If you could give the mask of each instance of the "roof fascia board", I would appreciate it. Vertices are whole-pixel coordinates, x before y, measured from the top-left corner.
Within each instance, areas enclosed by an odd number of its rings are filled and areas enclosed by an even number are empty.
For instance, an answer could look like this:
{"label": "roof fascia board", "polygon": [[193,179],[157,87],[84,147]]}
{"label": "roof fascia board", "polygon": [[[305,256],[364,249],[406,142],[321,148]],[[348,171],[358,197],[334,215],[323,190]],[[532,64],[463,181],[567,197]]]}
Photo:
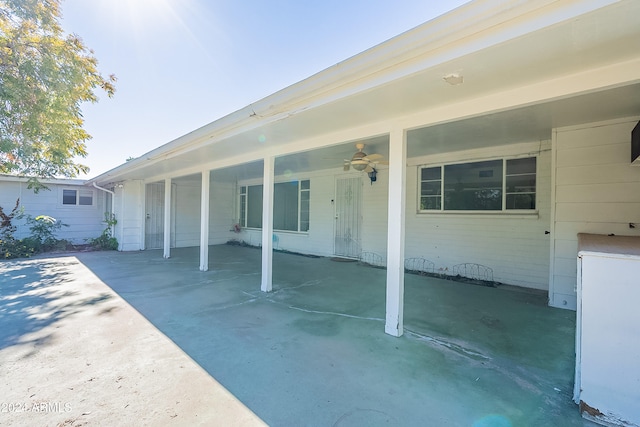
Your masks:
{"label": "roof fascia board", "polygon": [[[37,180],[43,184],[60,185],[66,185],[81,186],[85,185],[87,181],[83,180],[75,179],[62,179],[50,178],[46,179],[39,178]],[[7,175],[0,175],[0,181],[11,182],[17,182],[28,183],[30,177]]]}

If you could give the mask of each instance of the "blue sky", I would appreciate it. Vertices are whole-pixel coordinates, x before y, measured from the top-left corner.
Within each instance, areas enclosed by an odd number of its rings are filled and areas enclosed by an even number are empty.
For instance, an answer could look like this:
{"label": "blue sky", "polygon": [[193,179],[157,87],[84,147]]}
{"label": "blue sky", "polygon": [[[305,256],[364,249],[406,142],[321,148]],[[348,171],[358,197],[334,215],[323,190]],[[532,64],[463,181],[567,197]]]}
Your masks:
{"label": "blue sky", "polygon": [[433,1],[429,0],[326,0],[322,1],[266,0],[63,0],[63,26],[66,31],[78,34],[99,60],[99,68],[103,75],[115,74],[118,79],[114,99],[100,93],[100,103],[84,105],[85,128],[94,138],[88,142],[89,156],[81,161],[91,167],[90,178],[122,164],[127,157],[136,157],[208,123],[226,115],[463,4],[466,0]]}

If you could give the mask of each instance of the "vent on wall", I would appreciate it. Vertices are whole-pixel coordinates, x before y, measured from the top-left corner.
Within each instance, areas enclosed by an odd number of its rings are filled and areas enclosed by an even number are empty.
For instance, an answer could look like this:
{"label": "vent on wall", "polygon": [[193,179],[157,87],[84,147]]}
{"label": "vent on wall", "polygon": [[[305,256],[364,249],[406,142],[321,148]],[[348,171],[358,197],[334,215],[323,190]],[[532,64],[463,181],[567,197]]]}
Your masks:
{"label": "vent on wall", "polygon": [[638,122],[632,131],[631,136],[631,160],[632,164],[640,166],[640,122]]}

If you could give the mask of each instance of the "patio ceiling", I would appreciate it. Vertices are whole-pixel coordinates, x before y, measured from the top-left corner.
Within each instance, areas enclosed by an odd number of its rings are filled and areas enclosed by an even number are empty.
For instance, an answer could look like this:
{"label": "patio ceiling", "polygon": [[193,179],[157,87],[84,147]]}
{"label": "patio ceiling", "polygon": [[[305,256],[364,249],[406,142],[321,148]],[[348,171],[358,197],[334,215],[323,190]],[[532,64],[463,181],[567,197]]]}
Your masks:
{"label": "patio ceiling", "polygon": [[[501,112],[415,129],[408,132],[408,157],[418,157],[477,148],[551,139],[551,128],[568,126],[585,122],[591,122],[640,115],[640,84],[632,85]],[[349,143],[286,155],[276,158],[276,175],[284,175],[289,172],[306,173],[313,171],[342,167],[343,159],[349,159],[356,150],[354,141]],[[232,181],[262,178],[262,161],[257,161],[219,170],[215,175],[216,180]],[[388,136],[384,135],[358,141],[366,144],[364,151],[368,153],[379,153],[388,158]]]}
{"label": "patio ceiling", "polygon": [[[574,17],[567,10],[544,11],[554,6],[544,6],[519,15],[489,18],[474,27],[471,15],[482,8],[483,3],[472,3],[322,72],[96,178],[101,184],[129,179],[140,179],[194,173],[203,168],[216,168],[258,161],[266,155],[277,155],[276,174],[290,169],[300,172],[341,167],[343,158],[351,158],[357,141],[367,143],[366,151],[388,155],[386,130],[393,121],[400,121],[409,131],[408,156],[413,157],[458,150],[549,139],[552,128],[640,114],[640,41],[637,19],[640,13],[640,2],[622,1]],[[240,178],[260,177],[259,169],[244,167],[233,172]],[[455,86],[444,82],[443,77],[452,73],[459,73],[465,81]],[[442,35],[443,26],[466,22],[471,26]],[[556,21],[547,24],[546,12]],[[396,44],[399,52],[388,53]],[[427,42],[424,33],[434,38]]]}

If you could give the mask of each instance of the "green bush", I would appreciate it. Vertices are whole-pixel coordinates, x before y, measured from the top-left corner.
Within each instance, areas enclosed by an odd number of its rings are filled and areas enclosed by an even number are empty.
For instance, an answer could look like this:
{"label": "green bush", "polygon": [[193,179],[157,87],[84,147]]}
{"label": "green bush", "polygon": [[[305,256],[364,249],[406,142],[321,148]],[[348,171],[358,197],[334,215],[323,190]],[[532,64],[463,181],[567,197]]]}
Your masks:
{"label": "green bush", "polygon": [[0,259],[6,259],[28,257],[36,253],[53,250],[60,250],[66,248],[68,241],[56,238],[55,233],[63,227],[67,225],[49,216],[42,215],[34,218],[28,214],[26,221],[31,232],[30,236],[23,239],[16,239],[14,235],[17,229],[13,221],[24,217],[23,209],[20,206],[20,199],[18,199],[15,206],[9,214],[5,213],[1,206],[0,209]]}
{"label": "green bush", "polygon": [[59,239],[54,235],[64,226],[69,226],[52,217],[45,215],[41,215],[34,218],[30,216],[27,217],[27,223],[29,226],[31,232],[30,236],[24,239],[28,245],[32,245],[37,252],[42,252],[56,250],[65,250],[69,242],[64,239]]}
{"label": "green bush", "polygon": [[7,259],[29,257],[36,253],[36,249],[29,242],[25,242],[25,240],[19,240],[12,238],[0,238],[0,257],[3,259]]}
{"label": "green bush", "polygon": [[27,257],[33,254],[35,251],[31,246],[20,240],[14,238],[14,234],[17,228],[13,223],[13,219],[19,219],[23,217],[23,212],[20,206],[20,199],[17,199],[16,204],[9,214],[5,213],[2,207],[0,207],[0,258],[7,259],[22,257]]}
{"label": "green bush", "polygon": [[117,221],[114,214],[106,212],[104,221],[107,226],[100,236],[92,239],[88,239],[88,243],[95,249],[100,250],[118,250],[118,243],[117,239],[113,235],[113,228],[117,223]]}

